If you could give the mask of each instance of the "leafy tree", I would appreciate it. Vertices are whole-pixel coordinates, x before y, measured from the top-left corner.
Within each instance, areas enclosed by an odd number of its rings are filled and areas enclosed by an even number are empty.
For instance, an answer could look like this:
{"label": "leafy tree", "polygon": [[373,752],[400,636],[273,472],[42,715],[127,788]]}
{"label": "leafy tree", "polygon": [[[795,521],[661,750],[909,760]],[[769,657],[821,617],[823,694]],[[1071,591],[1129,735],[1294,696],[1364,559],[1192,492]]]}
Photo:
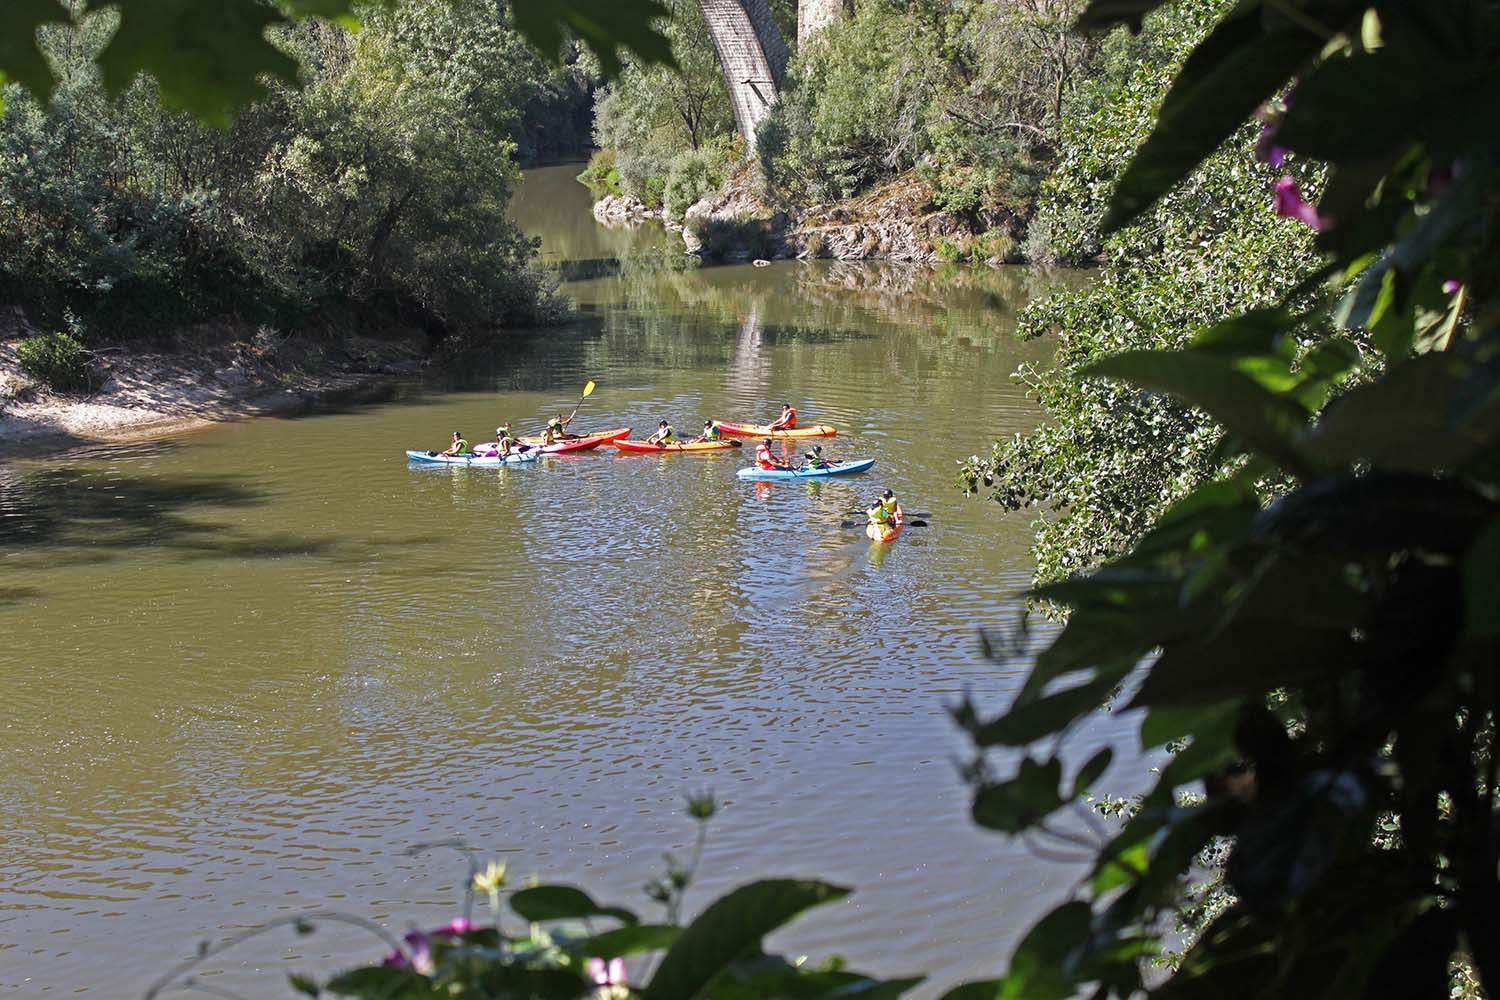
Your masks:
{"label": "leafy tree", "polygon": [[[1034,596],[1072,609],[1066,626],[1040,655],[1016,701],[995,718],[966,705],[957,714],[978,748],[974,818],[994,830],[1062,834],[1056,814],[1097,780],[1109,761],[1101,752],[1065,784],[1057,745],[1120,684],[1128,709],[1141,711],[1141,747],[1181,746],[1123,830],[1096,843],[1089,878],[1027,933],[1003,979],[962,988],[954,997],[1121,997],[1144,991],[1143,966],[1166,947],[1163,922],[1187,903],[1182,884],[1202,848],[1228,837],[1224,875],[1235,900],[1205,928],[1155,996],[1448,996],[1451,963],[1467,955],[1486,994],[1500,990],[1500,756],[1495,745],[1500,563],[1500,451],[1494,294],[1500,274],[1493,206],[1500,183],[1490,124],[1500,62],[1500,9],[1485,0],[1417,4],[1263,1],[1231,6],[1182,65],[1140,150],[1115,183],[1103,229],[1124,232],[1161,199],[1177,197],[1197,167],[1295,79],[1295,93],[1273,123],[1275,145],[1328,167],[1327,187],[1316,207],[1302,200],[1293,175],[1266,189],[1266,204],[1314,229],[1321,266],[1278,300],[1205,325],[1181,350],[1129,350],[1104,357],[1081,372],[1176,398],[1222,425],[1225,470],[1172,505],[1129,551],[1097,570],[1036,589]],[[1088,27],[1140,21],[1164,0],[1096,0],[1083,17]],[[982,763],[987,747],[1033,748],[1005,779]],[[1339,295],[1306,294],[1331,278]],[[1195,803],[1179,796],[1200,783],[1206,794]]]}
{"label": "leafy tree", "polygon": [[602,93],[596,105],[594,133],[598,146],[614,151],[623,193],[642,198],[654,206],[661,204],[673,159],[686,152],[695,152],[734,134],[735,128],[722,69],[697,0],[670,0],[671,19],[662,30],[669,39],[676,67],[631,60]]}
{"label": "leafy tree", "polygon": [[[1311,229],[1270,213],[1267,196],[1279,173],[1254,157],[1258,128],[1244,124],[1182,184],[1170,191],[1141,220],[1102,243],[1107,265],[1088,286],[1032,304],[1022,314],[1023,337],[1057,336],[1058,348],[1053,365],[1023,367],[1018,374],[1051,418],[1039,432],[996,443],[988,455],[972,457],[962,469],[962,484],[1012,509],[1037,508],[1037,573],[1044,582],[1070,576],[1127,550],[1173,501],[1226,465],[1218,424],[1202,411],[1125,386],[1078,378],[1080,371],[1105,354],[1131,348],[1182,347],[1200,327],[1249,308],[1275,303],[1317,268]],[[1091,81],[1077,101],[1063,134],[1056,171],[1044,184],[1043,204],[1031,230],[1028,256],[1069,260],[1101,252],[1098,230],[1108,193],[1132,152],[1148,134],[1173,75],[1229,4],[1221,2],[1173,8],[1152,18],[1132,52],[1124,79]],[[1312,319],[1303,334],[1320,332]]]}

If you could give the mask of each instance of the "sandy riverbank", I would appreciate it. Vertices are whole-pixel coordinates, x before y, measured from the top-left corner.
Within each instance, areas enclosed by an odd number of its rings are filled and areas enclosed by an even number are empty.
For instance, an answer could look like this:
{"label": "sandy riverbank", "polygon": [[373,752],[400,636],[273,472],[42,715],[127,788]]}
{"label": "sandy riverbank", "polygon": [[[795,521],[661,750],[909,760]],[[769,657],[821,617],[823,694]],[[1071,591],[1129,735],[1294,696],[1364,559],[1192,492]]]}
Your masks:
{"label": "sandy riverbank", "polygon": [[262,344],[234,341],[187,351],[138,350],[124,346],[102,350],[99,357],[92,394],[55,394],[31,382],[19,368],[16,339],[0,341],[0,459],[51,453],[91,443],[131,441],[167,435],[219,422],[295,410],[328,395],[349,392],[421,369],[425,339],[417,336],[388,339],[353,338],[334,345],[296,343]]}

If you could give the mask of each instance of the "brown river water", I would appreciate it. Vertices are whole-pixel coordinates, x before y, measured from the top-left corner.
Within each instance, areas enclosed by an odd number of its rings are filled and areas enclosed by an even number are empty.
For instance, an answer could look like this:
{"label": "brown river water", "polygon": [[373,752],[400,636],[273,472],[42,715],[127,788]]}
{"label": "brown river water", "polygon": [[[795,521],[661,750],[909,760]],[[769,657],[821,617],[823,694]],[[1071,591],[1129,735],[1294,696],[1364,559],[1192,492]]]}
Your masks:
{"label": "brown river water", "polygon": [[[395,929],[444,922],[458,910],[465,862],[450,850],[409,848],[457,837],[523,875],[583,883],[603,899],[654,912],[639,887],[692,839],[682,796],[709,788],[723,801],[689,907],[757,876],[816,875],[856,887],[852,899],[797,922],[770,945],[886,974],[935,971],[939,982],[998,972],[1026,924],[1074,883],[1078,871],[973,826],[957,764],[965,748],[945,711],[963,692],[1002,707],[1026,669],[981,658],[975,630],[1013,623],[1030,572],[1028,519],[955,491],[956,460],[1039,419],[1010,373],[1051,350],[1013,338],[1016,309],[1077,275],[822,261],[682,270],[676,234],[599,227],[570,166],[531,171],[515,214],[566,269],[582,321],[518,347],[477,353],[375,401],[220,426],[161,441],[0,465],[0,995],[132,997],[199,943],[294,913],[331,908],[369,916]],[[832,457],[875,457],[873,473],[852,480],[755,486],[735,479],[746,453],[630,457],[605,449],[500,470],[408,468],[402,449],[442,447],[454,428],[479,441],[504,418],[524,428],[573,405],[587,379],[599,383],[574,427],[694,428],[706,417],[761,421],[792,400],[804,421],[836,424]],[[217,961],[208,982],[255,997],[285,997],[288,970],[326,971],[378,955],[378,942],[330,927],[309,937],[272,934]],[[880,547],[840,522],[887,485],[931,521]],[[1069,753],[1128,743],[1120,720],[1106,719],[1074,737]],[[1125,786],[1140,766],[1116,763]]]}

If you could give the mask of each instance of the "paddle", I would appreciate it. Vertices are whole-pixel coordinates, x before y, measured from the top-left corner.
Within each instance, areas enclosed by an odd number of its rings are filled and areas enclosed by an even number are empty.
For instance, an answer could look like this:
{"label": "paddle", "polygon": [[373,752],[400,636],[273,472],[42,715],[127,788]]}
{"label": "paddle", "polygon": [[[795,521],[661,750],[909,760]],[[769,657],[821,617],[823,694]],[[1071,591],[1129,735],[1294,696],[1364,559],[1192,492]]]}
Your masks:
{"label": "paddle", "polygon": [[[929,526],[927,520],[917,519],[909,519],[904,522],[904,526],[913,527],[924,527]],[[843,528],[862,527],[868,525],[868,521],[851,521],[842,521],[840,525]]]}
{"label": "paddle", "polygon": [[567,422],[571,422],[571,419],[575,416],[583,400],[587,398],[594,392],[596,385],[594,381],[591,380],[586,383],[579,401],[570,415]]}
{"label": "paddle", "polygon": [[[908,516],[916,518],[929,518],[933,515],[928,512],[916,512]],[[866,513],[864,510],[856,510],[847,512],[851,514],[862,515]]]}

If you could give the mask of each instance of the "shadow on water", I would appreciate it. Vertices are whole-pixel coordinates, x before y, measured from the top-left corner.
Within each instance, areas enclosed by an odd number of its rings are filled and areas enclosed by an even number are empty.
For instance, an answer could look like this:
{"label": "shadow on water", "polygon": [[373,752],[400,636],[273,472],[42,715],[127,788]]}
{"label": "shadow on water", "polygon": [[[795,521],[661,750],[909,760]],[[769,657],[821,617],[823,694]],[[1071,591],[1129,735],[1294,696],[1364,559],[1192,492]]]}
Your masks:
{"label": "shadow on water", "polygon": [[0,549],[45,551],[50,566],[71,562],[105,562],[142,547],[174,549],[191,558],[273,558],[324,554],[334,545],[333,540],[304,538],[288,533],[248,536],[230,528],[190,517],[190,513],[251,507],[264,502],[264,494],[228,477],[177,478],[132,476],[70,467],[0,474]]}

